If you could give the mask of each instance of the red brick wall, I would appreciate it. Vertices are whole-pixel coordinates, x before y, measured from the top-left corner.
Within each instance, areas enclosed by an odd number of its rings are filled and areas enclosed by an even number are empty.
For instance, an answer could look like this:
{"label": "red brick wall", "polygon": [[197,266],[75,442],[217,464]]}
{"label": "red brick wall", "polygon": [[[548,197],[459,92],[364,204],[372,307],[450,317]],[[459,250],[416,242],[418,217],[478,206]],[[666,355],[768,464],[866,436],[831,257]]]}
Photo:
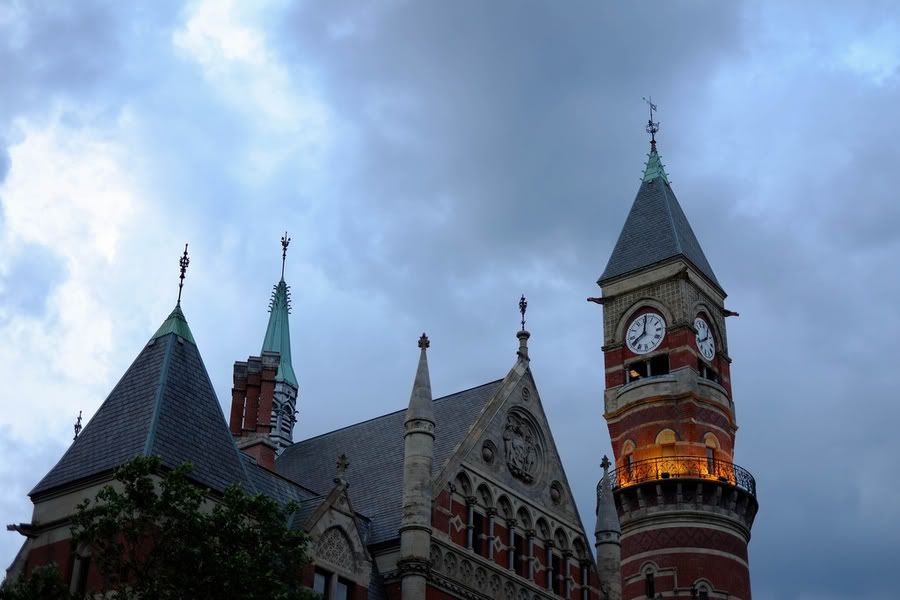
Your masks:
{"label": "red brick wall", "polygon": [[[656,592],[665,594],[676,585],[680,588],[688,587],[700,577],[710,581],[715,588],[746,600],[750,599],[750,580],[747,565],[747,545],[737,537],[723,531],[700,527],[673,527],[647,531],[622,538],[622,565],[623,581],[627,581],[631,576],[640,575],[639,568],[647,561],[653,561],[662,573],[656,579]],[[644,590],[644,579],[623,586],[626,598],[640,597]],[[668,552],[676,548],[692,548],[715,551],[715,553]],[[666,569],[675,569],[677,579],[665,574]],[[641,559],[627,562],[629,558],[639,554]]]}

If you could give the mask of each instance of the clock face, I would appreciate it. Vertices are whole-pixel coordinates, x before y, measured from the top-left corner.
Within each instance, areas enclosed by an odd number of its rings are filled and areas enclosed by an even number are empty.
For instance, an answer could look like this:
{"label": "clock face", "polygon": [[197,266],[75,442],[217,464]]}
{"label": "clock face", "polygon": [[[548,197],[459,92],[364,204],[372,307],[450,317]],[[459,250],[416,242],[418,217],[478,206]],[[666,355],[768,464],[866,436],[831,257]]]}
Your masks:
{"label": "clock face", "polygon": [[697,332],[696,337],[696,343],[700,353],[706,361],[711,361],[715,353],[715,343],[709,326],[703,318],[697,317],[694,322],[694,326]]}
{"label": "clock face", "polygon": [[644,354],[655,350],[661,343],[665,335],[666,325],[662,316],[656,313],[646,313],[634,319],[628,328],[626,334],[626,345],[634,354]]}

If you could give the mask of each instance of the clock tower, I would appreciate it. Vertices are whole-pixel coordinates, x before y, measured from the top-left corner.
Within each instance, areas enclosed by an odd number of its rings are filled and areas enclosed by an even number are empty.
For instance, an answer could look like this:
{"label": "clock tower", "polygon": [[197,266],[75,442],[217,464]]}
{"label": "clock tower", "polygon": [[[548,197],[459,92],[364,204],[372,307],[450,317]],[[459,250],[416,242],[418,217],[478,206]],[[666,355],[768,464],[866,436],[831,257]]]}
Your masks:
{"label": "clock tower", "polygon": [[751,596],[747,547],[758,506],[753,475],[734,463],[736,422],[725,319],[736,314],[724,308],[726,295],[711,267],[673,191],[656,148],[656,127],[651,114],[648,130],[653,137],[641,185],[601,279],[602,297],[604,320],[605,393],[604,410],[615,459],[615,469],[607,476],[621,529],[621,598],[723,598],[749,600]]}

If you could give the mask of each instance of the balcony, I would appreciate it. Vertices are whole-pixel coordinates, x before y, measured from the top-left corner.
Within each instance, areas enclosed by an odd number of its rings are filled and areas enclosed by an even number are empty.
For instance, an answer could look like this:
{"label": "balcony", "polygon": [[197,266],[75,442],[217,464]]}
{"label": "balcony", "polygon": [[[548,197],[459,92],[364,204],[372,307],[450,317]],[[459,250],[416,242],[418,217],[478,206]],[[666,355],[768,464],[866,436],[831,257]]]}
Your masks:
{"label": "balcony", "polygon": [[731,485],[756,497],[756,485],[754,477],[745,469],[730,462],[695,456],[674,456],[649,459],[634,462],[610,472],[611,481],[614,489],[625,488],[638,484],[651,481],[661,481],[673,479],[686,479],[716,481]]}

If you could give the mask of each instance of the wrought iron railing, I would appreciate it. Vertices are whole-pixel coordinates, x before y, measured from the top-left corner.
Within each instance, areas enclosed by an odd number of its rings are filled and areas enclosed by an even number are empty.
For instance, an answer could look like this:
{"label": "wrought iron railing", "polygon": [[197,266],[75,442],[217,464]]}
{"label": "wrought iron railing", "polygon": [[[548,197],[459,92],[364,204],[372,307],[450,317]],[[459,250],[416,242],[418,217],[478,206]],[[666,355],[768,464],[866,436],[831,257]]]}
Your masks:
{"label": "wrought iron railing", "polygon": [[690,456],[676,456],[649,459],[633,462],[610,472],[611,481],[613,488],[628,487],[642,482],[672,479],[695,479],[719,481],[733,485],[756,496],[756,485],[754,477],[746,469],[729,462],[704,457]]}

